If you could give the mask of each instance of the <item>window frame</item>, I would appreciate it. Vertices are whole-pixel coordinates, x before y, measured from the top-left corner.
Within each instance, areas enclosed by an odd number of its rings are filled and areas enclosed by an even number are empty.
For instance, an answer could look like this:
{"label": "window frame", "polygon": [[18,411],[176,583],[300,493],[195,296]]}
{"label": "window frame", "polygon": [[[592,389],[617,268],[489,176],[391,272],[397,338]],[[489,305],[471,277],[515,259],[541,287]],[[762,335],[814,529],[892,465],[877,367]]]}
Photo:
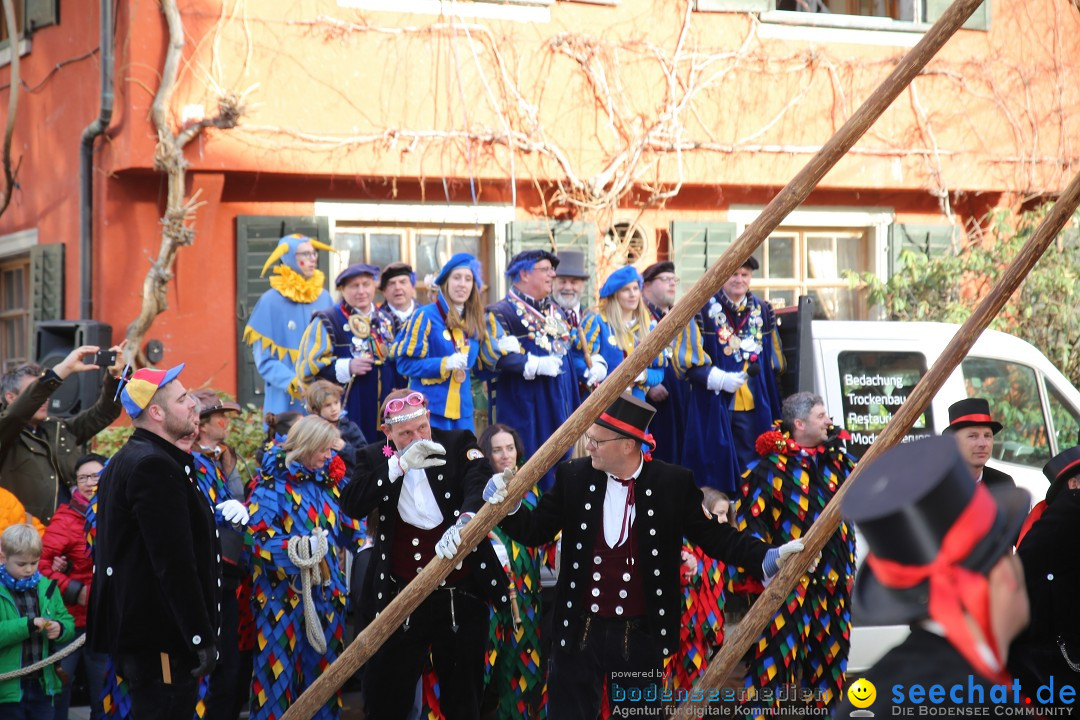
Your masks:
{"label": "window frame", "polygon": [[[31,339],[33,331],[33,311],[31,299],[31,259],[29,254],[2,258],[0,262],[0,367],[5,372],[15,366],[29,362],[33,359],[33,349]],[[22,275],[22,307],[4,308],[6,301],[6,276],[9,270],[20,270]],[[22,356],[10,355],[7,340],[8,323],[17,318],[22,318],[24,324],[22,341],[24,353]]]}

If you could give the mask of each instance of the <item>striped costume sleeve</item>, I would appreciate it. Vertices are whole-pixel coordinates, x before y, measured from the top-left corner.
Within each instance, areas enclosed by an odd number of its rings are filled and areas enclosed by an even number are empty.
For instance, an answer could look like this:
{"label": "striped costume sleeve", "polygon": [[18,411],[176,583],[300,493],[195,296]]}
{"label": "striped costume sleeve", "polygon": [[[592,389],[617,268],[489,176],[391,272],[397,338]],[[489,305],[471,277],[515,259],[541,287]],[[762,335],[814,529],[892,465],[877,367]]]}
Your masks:
{"label": "striped costume sleeve", "polygon": [[323,323],[318,319],[314,319],[307,327],[301,339],[298,356],[295,367],[295,374],[297,379],[306,384],[315,380],[323,369],[333,366],[337,358],[334,351],[333,340]]}
{"label": "striped costume sleeve", "polygon": [[432,327],[431,317],[425,312],[416,312],[412,317],[392,347],[391,354],[396,358],[398,371],[405,377],[413,378],[445,380],[449,375],[444,368],[445,357],[429,357],[429,338]]}
{"label": "striped costume sleeve", "polygon": [[[497,337],[495,332],[501,332],[501,326],[494,322],[490,313],[487,317],[488,324],[487,331],[483,340],[479,342],[478,363],[474,366],[479,370],[493,370],[496,364],[503,354],[497,347]],[[492,324],[499,328],[493,333]]]}
{"label": "striped costume sleeve", "polygon": [[691,320],[676,339],[673,351],[673,363],[678,379],[688,380],[690,371],[694,368],[711,366],[711,360],[704,350],[700,329],[696,321]]}
{"label": "striped costume sleeve", "polygon": [[600,338],[603,322],[599,314],[595,313],[591,313],[586,316],[582,322],[582,327],[586,345],[585,351],[590,355],[595,355],[601,352]]}

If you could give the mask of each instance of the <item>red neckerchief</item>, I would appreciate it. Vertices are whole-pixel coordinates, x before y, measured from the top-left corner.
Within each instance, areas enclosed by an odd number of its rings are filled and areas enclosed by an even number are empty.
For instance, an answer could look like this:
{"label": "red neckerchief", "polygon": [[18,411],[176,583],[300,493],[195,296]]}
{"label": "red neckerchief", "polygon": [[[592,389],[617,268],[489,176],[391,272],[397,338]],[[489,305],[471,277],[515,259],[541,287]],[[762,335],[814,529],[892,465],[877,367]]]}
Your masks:
{"label": "red neckerchief", "polygon": [[[1011,681],[1001,659],[1002,655],[992,632],[989,603],[989,586],[987,577],[960,564],[992,527],[997,513],[997,506],[988,490],[980,482],[966,507],[946,534],[934,562],[922,566],[906,565],[869,554],[866,561],[879,581],[888,587],[898,589],[910,588],[928,580],[930,589],[929,616],[944,628],[946,639],[980,674],[998,684],[1007,684]],[[990,667],[977,650],[976,640],[966,622],[965,613],[971,617],[984,636],[986,643],[999,665],[996,669]]]}

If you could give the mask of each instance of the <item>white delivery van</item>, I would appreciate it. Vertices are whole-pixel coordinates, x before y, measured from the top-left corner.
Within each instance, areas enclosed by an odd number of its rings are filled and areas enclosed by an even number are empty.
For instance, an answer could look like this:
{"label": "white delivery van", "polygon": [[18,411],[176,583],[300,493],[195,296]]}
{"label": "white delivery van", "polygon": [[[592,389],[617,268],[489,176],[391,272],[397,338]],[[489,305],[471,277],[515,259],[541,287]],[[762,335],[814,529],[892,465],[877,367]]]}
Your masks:
{"label": "white delivery van", "polygon": [[[852,435],[849,449],[859,458],[918,382],[938,358],[961,326],[942,323],[808,321],[808,306],[780,312],[783,338],[789,366],[782,383],[784,395],[799,389],[812,389],[823,397],[834,421]],[[1033,345],[1005,333],[985,330],[959,366],[951,374],[904,441],[941,433],[948,424],[948,406],[971,395],[988,398],[994,418],[1005,426],[996,436],[992,465],[1013,477],[1017,484],[1032,493],[1032,503],[1042,500],[1049,485],[1040,470],[1052,456],[1080,442],[1080,393]],[[848,672],[860,674],[907,635],[907,626],[863,626],[855,615]],[[857,550],[860,567],[865,546],[857,532]]]}

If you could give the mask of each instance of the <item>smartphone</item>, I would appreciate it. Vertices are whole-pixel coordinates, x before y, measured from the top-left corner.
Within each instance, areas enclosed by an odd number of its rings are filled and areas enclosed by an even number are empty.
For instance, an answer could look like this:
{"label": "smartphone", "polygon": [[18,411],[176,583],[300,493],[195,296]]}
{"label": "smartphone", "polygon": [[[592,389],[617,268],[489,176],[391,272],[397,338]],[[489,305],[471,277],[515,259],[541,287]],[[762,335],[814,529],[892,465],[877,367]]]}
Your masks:
{"label": "smartphone", "polygon": [[108,368],[115,364],[117,356],[117,352],[103,348],[96,353],[83,356],[83,362],[96,365],[100,368]]}

